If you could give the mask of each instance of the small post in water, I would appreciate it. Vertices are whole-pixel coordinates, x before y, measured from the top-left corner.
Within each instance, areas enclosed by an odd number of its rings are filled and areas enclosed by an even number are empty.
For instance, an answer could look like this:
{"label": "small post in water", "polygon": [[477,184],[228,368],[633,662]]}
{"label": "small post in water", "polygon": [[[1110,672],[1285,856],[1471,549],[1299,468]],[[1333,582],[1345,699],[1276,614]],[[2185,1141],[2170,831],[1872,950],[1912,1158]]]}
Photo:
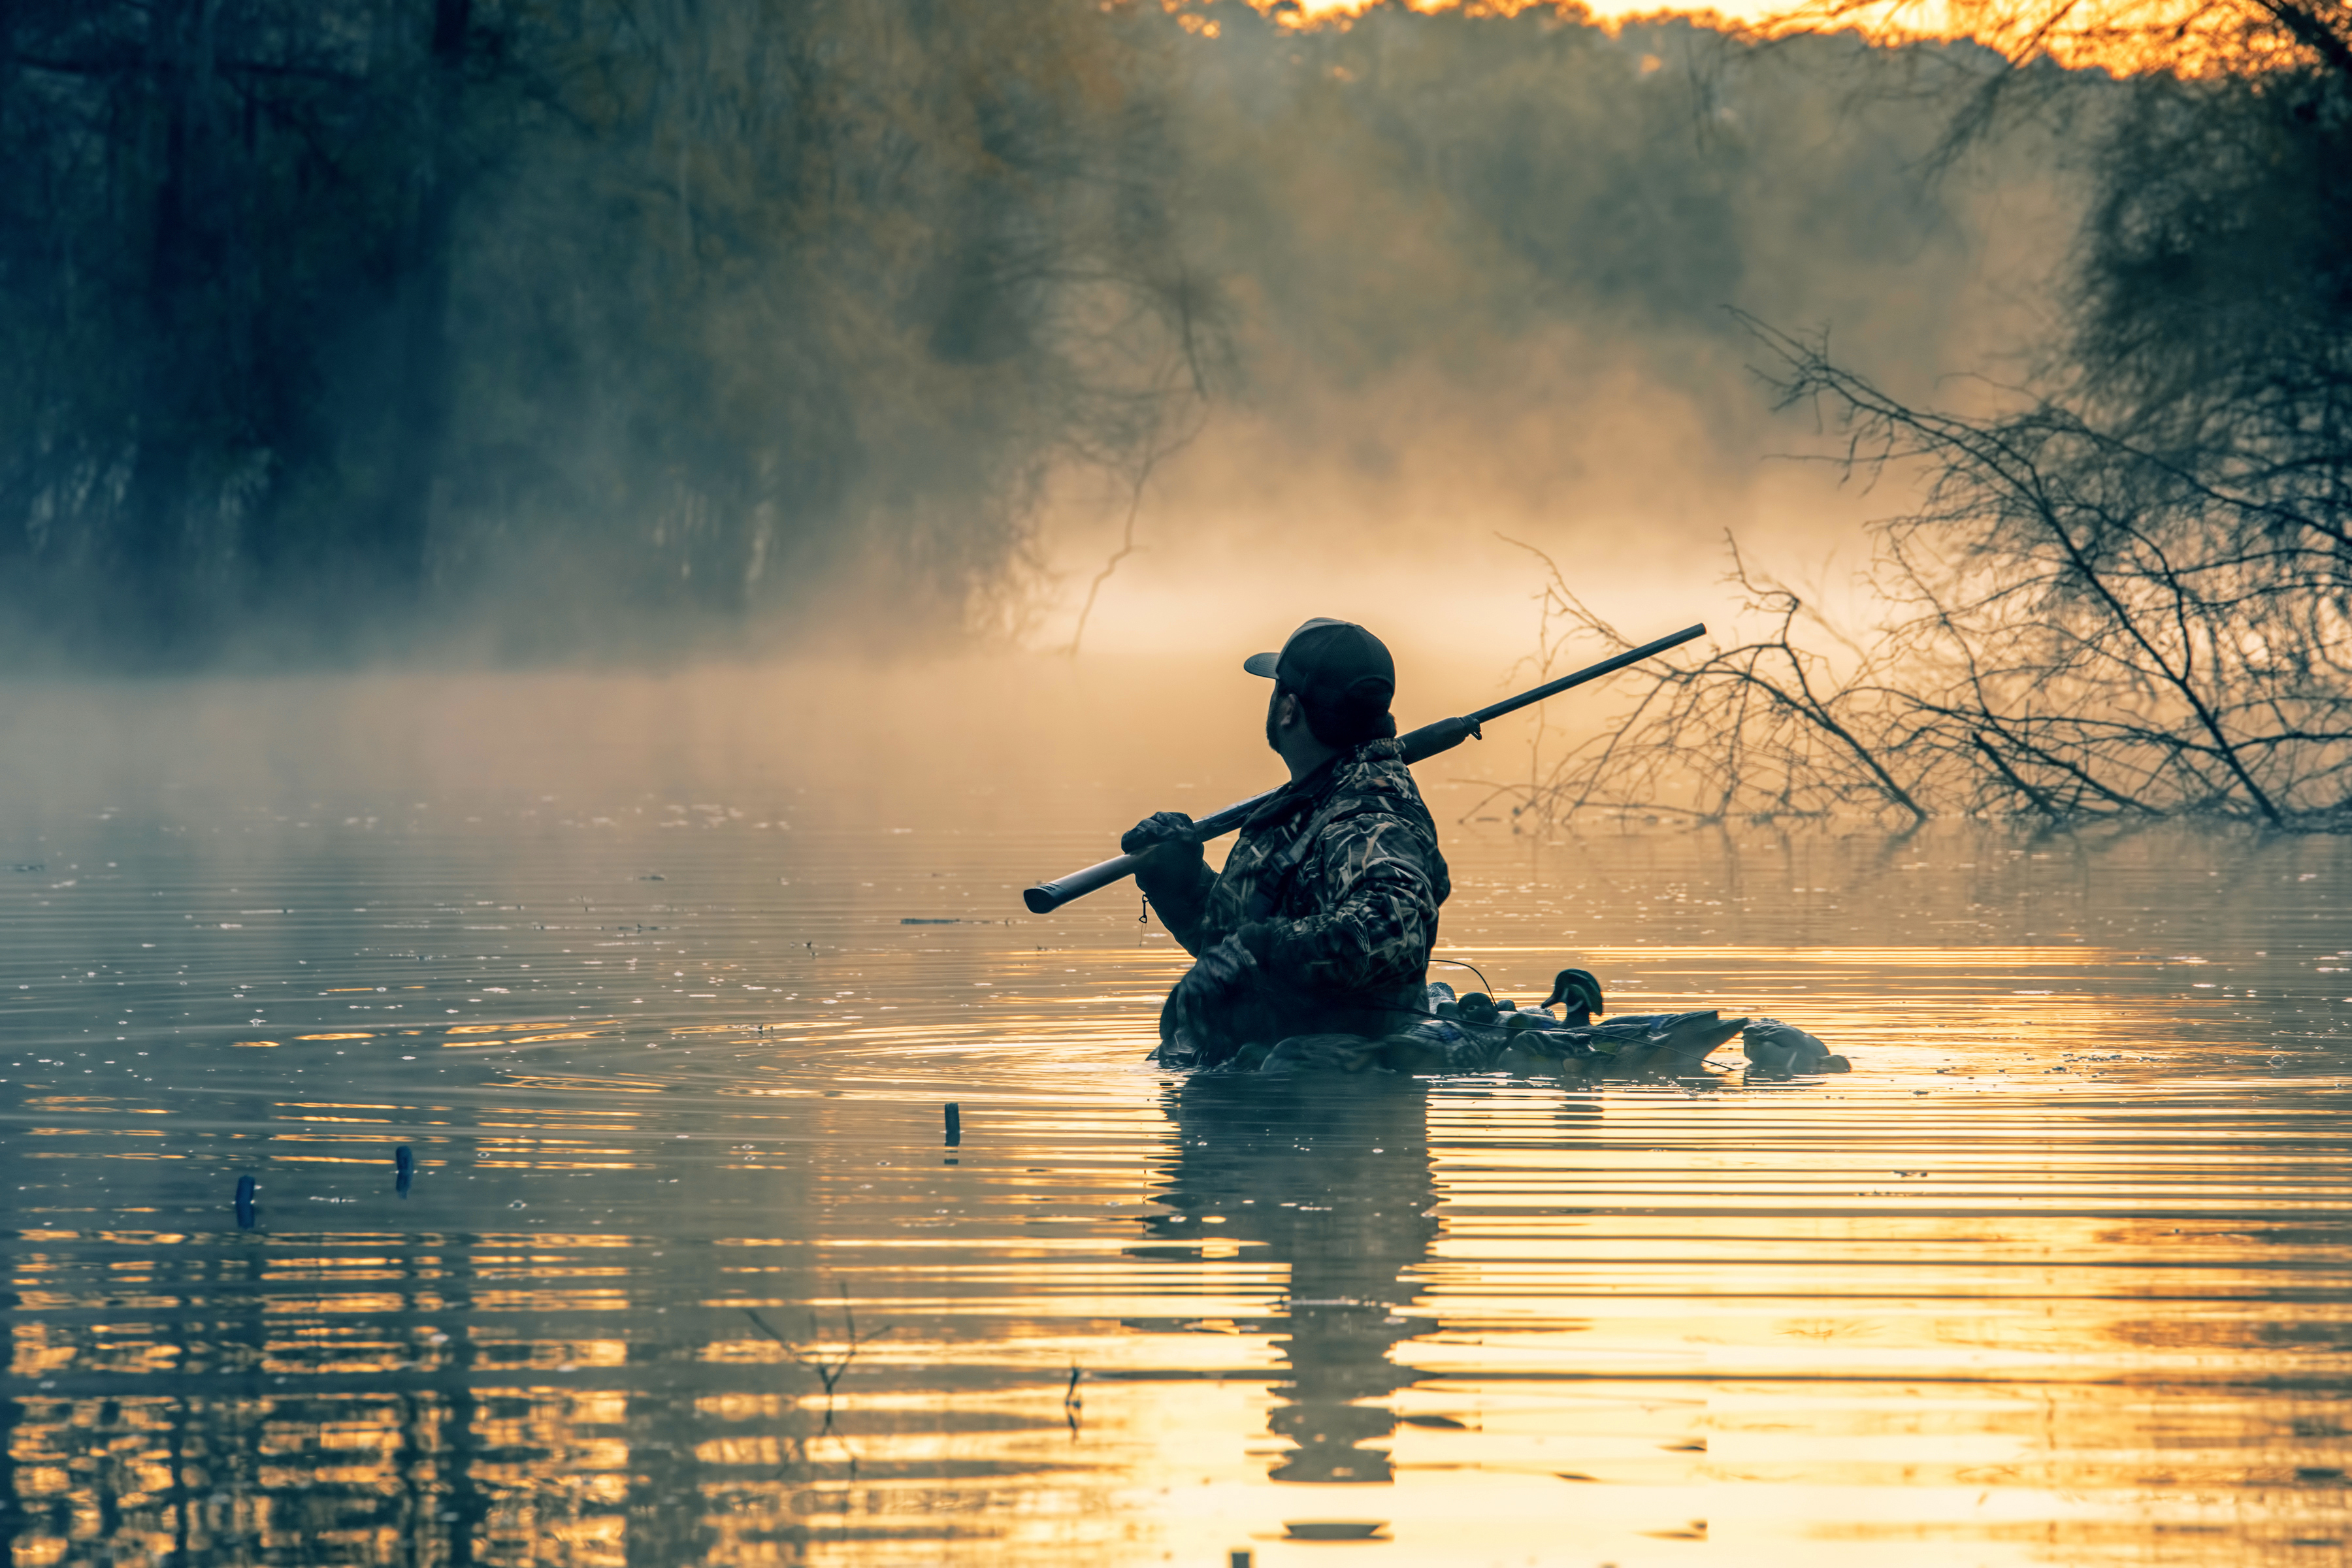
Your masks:
{"label": "small post in water", "polygon": [[396,1147],[394,1157],[397,1192],[404,1199],[408,1194],[411,1186],[414,1166],[414,1160],[411,1149],[405,1144]]}
{"label": "small post in water", "polygon": [[950,1148],[959,1147],[961,1140],[960,1106],[955,1102],[948,1102],[944,1110],[944,1146]]}
{"label": "small post in water", "polygon": [[257,1188],[254,1178],[249,1175],[239,1176],[236,1188],[234,1203],[236,1220],[240,1228],[251,1229],[256,1222],[255,1194]]}

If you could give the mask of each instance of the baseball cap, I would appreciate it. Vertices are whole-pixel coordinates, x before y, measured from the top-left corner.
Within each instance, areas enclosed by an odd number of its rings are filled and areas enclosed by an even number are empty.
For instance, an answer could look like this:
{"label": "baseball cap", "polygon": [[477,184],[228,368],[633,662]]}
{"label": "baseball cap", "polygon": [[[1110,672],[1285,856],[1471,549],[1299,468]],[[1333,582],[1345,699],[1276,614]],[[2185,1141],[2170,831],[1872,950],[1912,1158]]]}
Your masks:
{"label": "baseball cap", "polygon": [[1279,651],[1256,653],[1243,662],[1247,673],[1275,679],[1318,706],[1339,712],[1369,716],[1387,711],[1395,689],[1395,668],[1388,648],[1372,633],[1354,623],[1319,617],[1306,621],[1291,634]]}

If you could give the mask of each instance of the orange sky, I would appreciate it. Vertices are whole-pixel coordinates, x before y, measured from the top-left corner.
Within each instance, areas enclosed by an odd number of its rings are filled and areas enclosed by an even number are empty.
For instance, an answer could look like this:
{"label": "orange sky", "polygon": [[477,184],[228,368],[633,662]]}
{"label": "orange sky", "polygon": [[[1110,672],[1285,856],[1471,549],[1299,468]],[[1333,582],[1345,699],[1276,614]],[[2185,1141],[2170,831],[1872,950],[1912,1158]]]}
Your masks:
{"label": "orange sky", "polygon": [[[1764,28],[1852,26],[1889,41],[1970,36],[2019,59],[2045,54],[2070,67],[2103,67],[2122,75],[2152,70],[2197,72],[2244,70],[2306,55],[2259,6],[2221,0],[1717,0],[1713,5],[1666,0],[1584,0],[1584,8],[1603,23],[1663,14],[1716,16],[1734,24]],[[1403,0],[1417,10],[1472,9],[1515,13],[1557,0]],[[1341,17],[1367,9],[1375,0],[1297,0],[1299,10],[1310,20]],[[1271,10],[1277,0],[1248,0],[1262,10]]]}
{"label": "orange sky", "polygon": [[[1738,22],[1759,22],[1792,9],[1787,0],[1725,0],[1714,5],[1662,4],[1659,0],[1587,0],[1586,8],[1597,18],[1606,21],[1667,12],[1716,15]],[[1300,8],[1310,20],[1365,10],[1370,0],[1300,0]],[[1460,0],[1406,0],[1416,10],[1440,10],[1453,8]],[[1520,0],[1519,4],[1504,3],[1481,8],[1517,11],[1538,0]]]}

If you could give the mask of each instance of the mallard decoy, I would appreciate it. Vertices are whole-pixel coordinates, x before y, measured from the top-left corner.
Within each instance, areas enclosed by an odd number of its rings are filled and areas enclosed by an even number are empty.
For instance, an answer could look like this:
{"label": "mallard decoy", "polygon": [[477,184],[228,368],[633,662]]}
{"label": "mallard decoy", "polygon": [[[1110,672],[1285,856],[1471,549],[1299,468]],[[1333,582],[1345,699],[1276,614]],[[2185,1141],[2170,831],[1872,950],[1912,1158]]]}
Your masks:
{"label": "mallard decoy", "polygon": [[1445,1014],[1381,1041],[1381,1065],[1401,1073],[1452,1075],[1509,1071],[1570,1073],[1588,1079],[1685,1076],[1699,1073],[1706,1056],[1748,1026],[1746,1017],[1724,1018],[1716,1011],[1622,1017],[1601,1025],[1564,1026],[1533,1008],[1497,1010],[1496,1022],[1481,1024],[1472,1017],[1468,996],[1444,1004]]}
{"label": "mallard decoy", "polygon": [[1580,1026],[1589,1024],[1591,1018],[1605,1013],[1604,1000],[1599,981],[1589,972],[1576,968],[1564,968],[1557,973],[1551,993],[1540,1005],[1544,1010],[1559,1005],[1567,1008],[1563,1021],[1567,1026]]}
{"label": "mallard decoy", "polygon": [[1749,1024],[1746,1017],[1725,1018],[1713,1009],[1679,1014],[1627,1016],[1562,1033],[1587,1045],[1591,1053],[1587,1073],[1597,1068],[1601,1076],[1615,1079],[1654,1076],[1685,1076],[1700,1073],[1706,1058]]}
{"label": "mallard decoy", "polygon": [[[1481,1025],[1518,1021],[1541,1026],[1581,1026],[1605,1012],[1603,994],[1598,979],[1586,970],[1569,968],[1558,972],[1549,996],[1531,1008],[1498,1000],[1483,992],[1457,993],[1445,982],[1429,982],[1426,986],[1426,1005],[1433,1016]],[[1555,1006],[1566,1007],[1564,1019],[1552,1020],[1548,1010]]]}
{"label": "mallard decoy", "polygon": [[[1710,1054],[1735,1036],[1742,1036],[1749,1072],[1758,1078],[1848,1071],[1848,1064],[1816,1037],[1776,1019],[1725,1016],[1716,1009],[1668,1015],[1622,1016],[1595,1024],[1606,1006],[1600,982],[1588,971],[1569,967],[1557,973],[1550,994],[1539,1006],[1520,1006],[1477,991],[1458,995],[1443,981],[1427,984],[1429,1020],[1381,1041],[1383,1065],[1391,1071],[1416,1074],[1466,1074],[1502,1070],[1557,1070],[1595,1079],[1697,1075]],[[1555,1020],[1549,1009],[1564,1007],[1565,1018]]]}
{"label": "mallard decoy", "polygon": [[1742,1029],[1742,1043],[1750,1073],[1761,1076],[1787,1077],[1799,1074],[1842,1073],[1851,1069],[1844,1057],[1831,1052],[1826,1044],[1806,1031],[1776,1019],[1759,1016]]}

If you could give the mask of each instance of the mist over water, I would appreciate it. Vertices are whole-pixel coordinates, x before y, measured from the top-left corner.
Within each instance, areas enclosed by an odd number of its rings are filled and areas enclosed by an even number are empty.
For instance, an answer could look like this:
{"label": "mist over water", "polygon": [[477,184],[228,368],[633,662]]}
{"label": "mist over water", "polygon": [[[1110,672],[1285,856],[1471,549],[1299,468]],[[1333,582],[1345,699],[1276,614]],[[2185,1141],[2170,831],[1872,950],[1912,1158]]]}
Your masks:
{"label": "mist over water", "polygon": [[[1234,282],[1241,384],[1153,473],[1138,509],[1145,553],[1119,564],[1105,603],[1132,611],[1091,631],[1090,647],[1161,647],[1207,617],[1221,632],[1308,588],[1357,605],[1381,626],[1444,622],[1473,640],[1537,574],[1513,539],[1554,554],[1614,613],[1658,621],[1729,618],[1737,597],[1715,591],[1727,533],[1843,608],[1863,521],[1901,508],[1901,482],[1875,491],[1798,460],[1832,451],[1811,408],[1776,413],[1740,311],[1787,331],[1829,333],[1842,355],[1901,394],[1969,404],[1971,374],[2020,378],[2046,345],[2052,286],[2079,199],[2049,136],[2021,125],[1940,177],[1931,170],[1951,99],[1983,66],[1969,47],[1878,52],[1849,37],[1752,48],[1686,22],[1629,26],[1616,34],[1522,18],[1510,26],[1381,10],[1351,28],[1292,41],[1286,69],[1261,58],[1248,37],[1198,64],[1196,153],[1211,257]],[[1050,646],[1123,531],[1131,498],[1119,476],[1066,475],[1049,516],[1050,559],[1065,586],[1041,622]]]}
{"label": "mist over water", "polygon": [[[2078,204],[2036,130],[1990,139],[1943,178],[1929,170],[1952,99],[1991,58],[1964,45],[1874,50],[1850,37],[1746,44],[1688,22],[1601,27],[1547,12],[1483,18],[1382,7],[1345,26],[1293,31],[1245,7],[949,6],[889,19],[833,7],[474,8],[463,27],[427,36],[394,9],[354,0],[310,13],[232,5],[210,31],[131,5],[37,10],[19,19],[24,47],[89,62],[79,76],[16,64],[1,132],[24,178],[1,189],[21,244],[0,298],[10,369],[0,380],[0,554],[18,654],[86,664],[634,661],[666,654],[1067,642],[1093,577],[1136,521],[1135,552],[1104,586],[1093,646],[1164,652],[1217,605],[1295,621],[1292,591],[1458,618],[1529,574],[1497,531],[1572,559],[1610,597],[1680,588],[1734,528],[1777,557],[1812,564],[1874,506],[1762,464],[1813,440],[1806,419],[1775,419],[1735,310],[1834,341],[1898,393],[2021,363],[2042,340],[2043,291]],[[141,140],[108,110],[110,73],[143,48],[181,62],[152,106],[173,135]]]}

